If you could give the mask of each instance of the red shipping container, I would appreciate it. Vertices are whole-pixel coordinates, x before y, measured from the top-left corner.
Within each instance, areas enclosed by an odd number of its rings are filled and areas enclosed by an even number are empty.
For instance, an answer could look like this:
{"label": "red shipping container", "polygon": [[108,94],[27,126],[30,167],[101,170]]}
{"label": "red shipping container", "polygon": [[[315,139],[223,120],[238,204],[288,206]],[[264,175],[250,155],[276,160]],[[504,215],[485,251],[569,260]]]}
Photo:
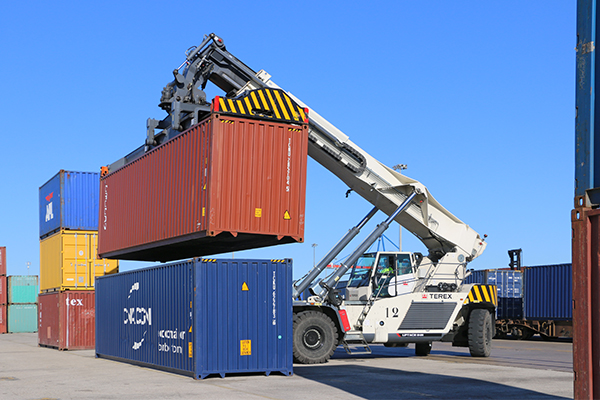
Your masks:
{"label": "red shipping container", "polygon": [[7,304],[8,304],[8,288],[7,283],[8,285],[8,280],[7,276],[0,276],[0,305]]}
{"label": "red shipping container", "polygon": [[66,291],[40,294],[38,298],[38,338],[40,346],[57,348],[61,350],[79,350],[95,348],[95,291]]}
{"label": "red shipping container", "polygon": [[6,247],[0,247],[0,276],[6,276],[7,272],[6,259]]}
{"label": "red shipping container", "polygon": [[147,261],[167,261],[295,242],[303,242],[308,136],[307,125],[247,119],[213,113],[209,118],[123,167],[101,178],[98,252],[100,257]]}
{"label": "red shipping container", "polygon": [[0,334],[7,333],[7,310],[8,306],[6,305],[0,305]]}

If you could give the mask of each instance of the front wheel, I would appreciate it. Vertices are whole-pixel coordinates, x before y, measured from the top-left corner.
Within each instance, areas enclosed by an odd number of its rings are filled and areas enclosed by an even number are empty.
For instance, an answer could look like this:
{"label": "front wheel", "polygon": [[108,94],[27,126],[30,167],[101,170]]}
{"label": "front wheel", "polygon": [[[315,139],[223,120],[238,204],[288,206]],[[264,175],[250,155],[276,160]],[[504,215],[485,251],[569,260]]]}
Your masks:
{"label": "front wheel", "polygon": [[489,357],[491,352],[492,340],[494,333],[493,320],[490,312],[485,309],[474,309],[470,314],[468,330],[468,339],[470,354],[474,357]]}
{"label": "front wheel", "polygon": [[301,313],[294,315],[293,330],[293,351],[294,361],[305,364],[314,364],[327,362],[337,347],[338,339],[338,335],[337,330],[332,320],[325,313],[314,311],[306,311]]}

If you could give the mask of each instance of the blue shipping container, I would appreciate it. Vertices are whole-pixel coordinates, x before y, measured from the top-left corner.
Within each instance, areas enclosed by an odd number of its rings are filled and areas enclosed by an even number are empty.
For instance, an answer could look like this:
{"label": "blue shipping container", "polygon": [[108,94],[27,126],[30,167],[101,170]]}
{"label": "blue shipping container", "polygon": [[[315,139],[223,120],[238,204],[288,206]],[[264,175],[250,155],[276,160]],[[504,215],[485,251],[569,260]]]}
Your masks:
{"label": "blue shipping container", "polygon": [[200,380],[211,374],[219,374],[223,377],[228,373],[265,372],[279,371],[286,375],[292,375],[292,260],[281,260],[194,259],[96,278],[96,357],[109,358],[191,375]]}
{"label": "blue shipping container", "polygon": [[487,284],[495,284],[498,289],[498,297],[513,298],[521,298],[523,295],[523,275],[521,271],[515,270],[487,270]]}
{"label": "blue shipping container", "polygon": [[544,266],[526,267],[524,275],[524,308],[525,318],[529,320],[572,320],[572,264],[545,265]]}
{"label": "blue shipping container", "polygon": [[66,171],[61,170],[52,178],[39,188],[39,232],[41,239],[61,229],[80,230],[98,230],[99,202],[99,173]]}
{"label": "blue shipping container", "polygon": [[523,298],[516,298],[498,297],[498,305],[496,311],[496,319],[523,319]]}
{"label": "blue shipping container", "polygon": [[472,284],[477,283],[486,284],[487,282],[487,271],[485,270],[472,270],[470,275],[465,278],[464,283],[467,284]]}
{"label": "blue shipping container", "polygon": [[517,270],[491,270],[480,270],[474,271],[465,279],[464,283],[469,284],[476,283],[496,285],[498,292],[498,297],[511,298],[521,298],[523,295],[523,283],[522,272]]}

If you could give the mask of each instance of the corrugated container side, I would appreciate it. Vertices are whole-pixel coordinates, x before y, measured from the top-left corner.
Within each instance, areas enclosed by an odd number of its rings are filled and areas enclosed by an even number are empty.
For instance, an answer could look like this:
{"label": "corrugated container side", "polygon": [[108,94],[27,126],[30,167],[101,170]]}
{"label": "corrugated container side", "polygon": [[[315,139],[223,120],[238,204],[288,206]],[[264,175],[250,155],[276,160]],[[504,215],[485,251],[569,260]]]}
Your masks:
{"label": "corrugated container side", "polygon": [[472,284],[477,283],[486,284],[487,282],[487,270],[473,270],[470,275],[465,278],[464,283],[467,284]]}
{"label": "corrugated container side", "polygon": [[495,284],[498,289],[498,296],[508,298],[520,298],[523,294],[523,285],[522,272],[517,270],[488,270],[487,279],[487,284]]}
{"label": "corrugated container side", "polygon": [[99,254],[104,257],[152,261],[166,261],[188,257],[222,253],[286,243],[303,241],[308,127],[222,116],[214,114],[209,118],[120,169],[101,179]]}
{"label": "corrugated container side", "polygon": [[498,297],[498,305],[496,313],[496,319],[523,319],[523,298],[515,297]]}
{"label": "corrugated container side", "polygon": [[93,290],[95,286],[95,277],[107,274],[118,273],[119,260],[112,260],[97,258],[97,231],[74,231],[62,230],[40,241],[40,288],[41,292],[71,290]]}
{"label": "corrugated container side", "polygon": [[15,275],[13,276],[8,276],[7,282],[8,292],[8,304],[14,304],[37,303],[37,298],[39,291],[38,275]]}
{"label": "corrugated container side", "polygon": [[61,350],[73,350],[94,349],[95,345],[95,291],[67,291],[59,292],[40,294],[38,309],[38,337],[40,345],[57,348]]}
{"label": "corrugated container side", "polygon": [[7,285],[8,285],[6,276],[0,276],[0,305],[7,304],[8,302],[8,293]]}
{"label": "corrugated container side", "polygon": [[0,276],[4,276],[7,274],[6,257],[6,247],[0,247]]}
{"label": "corrugated container side", "polygon": [[188,374],[201,379],[210,374],[224,375],[228,373],[281,371],[285,374],[292,374],[292,320],[291,291],[292,271],[291,260],[193,260],[170,264],[98,278],[97,285],[96,352],[98,357],[106,357]]}
{"label": "corrugated container side", "polygon": [[7,311],[8,305],[0,305],[0,334],[7,333],[8,331],[7,322]]}
{"label": "corrugated container side", "polygon": [[9,333],[37,332],[38,323],[37,312],[37,304],[8,304],[7,328]]}
{"label": "corrugated container side", "polygon": [[556,265],[549,265],[529,267],[525,268],[524,277],[524,300],[525,318],[532,320],[572,320],[572,264],[558,264]]}
{"label": "corrugated container side", "polygon": [[193,279],[194,261],[183,262],[142,269],[98,278],[96,289],[96,352],[97,356],[128,361],[162,368],[192,375],[194,371],[193,349],[191,349],[193,325]]}
{"label": "corrugated container side", "polygon": [[98,230],[99,177],[99,173],[68,171],[61,170],[52,178],[39,188],[39,206],[40,238],[50,235],[60,229],[81,230]]}

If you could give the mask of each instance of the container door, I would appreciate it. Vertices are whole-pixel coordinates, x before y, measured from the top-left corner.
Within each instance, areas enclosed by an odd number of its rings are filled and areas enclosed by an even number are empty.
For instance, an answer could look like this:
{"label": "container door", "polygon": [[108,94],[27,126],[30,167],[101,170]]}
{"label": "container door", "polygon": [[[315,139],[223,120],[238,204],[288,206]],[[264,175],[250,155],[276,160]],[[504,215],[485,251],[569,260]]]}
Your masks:
{"label": "container door", "polygon": [[90,250],[89,233],[76,232],[63,233],[63,264],[62,268],[63,286],[69,288],[84,290],[90,288],[90,273],[89,269],[90,261]]}
{"label": "container door", "polygon": [[90,280],[89,284],[91,288],[95,286],[95,277],[102,276],[110,274],[118,273],[118,260],[113,260],[98,258],[98,254],[97,250],[98,244],[98,233],[91,233],[89,236],[89,246],[90,252],[89,256],[90,264],[90,274],[89,272]]}

